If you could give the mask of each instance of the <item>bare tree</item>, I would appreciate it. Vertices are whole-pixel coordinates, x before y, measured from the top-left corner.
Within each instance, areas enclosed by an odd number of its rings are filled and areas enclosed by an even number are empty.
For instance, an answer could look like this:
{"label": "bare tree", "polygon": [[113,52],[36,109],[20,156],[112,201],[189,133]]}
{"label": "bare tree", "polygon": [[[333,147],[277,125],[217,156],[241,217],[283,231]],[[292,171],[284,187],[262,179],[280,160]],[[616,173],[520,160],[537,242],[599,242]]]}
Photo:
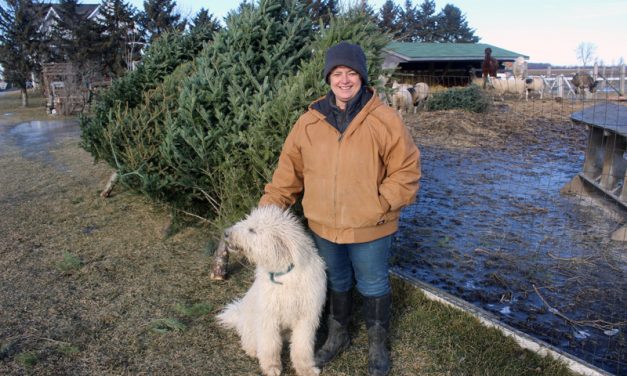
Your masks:
{"label": "bare tree", "polygon": [[581,42],[575,50],[576,55],[577,59],[581,62],[584,67],[589,63],[587,62],[593,62],[597,47],[594,43],[588,42]]}

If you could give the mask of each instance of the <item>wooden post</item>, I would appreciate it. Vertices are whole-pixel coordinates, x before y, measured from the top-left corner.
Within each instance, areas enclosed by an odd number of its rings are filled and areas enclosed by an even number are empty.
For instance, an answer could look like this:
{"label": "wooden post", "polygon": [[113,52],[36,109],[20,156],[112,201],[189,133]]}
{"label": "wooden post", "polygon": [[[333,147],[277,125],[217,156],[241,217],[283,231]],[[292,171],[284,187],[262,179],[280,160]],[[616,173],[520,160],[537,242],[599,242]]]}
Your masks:
{"label": "wooden post", "polygon": [[602,173],[603,159],[603,154],[604,150],[603,145],[604,132],[602,128],[589,126],[590,129],[583,170],[584,175],[592,180],[596,180]]}
{"label": "wooden post", "polygon": [[564,96],[564,86],[563,88],[564,82],[564,78],[563,74],[560,74],[560,75],[556,77],[557,93],[557,97],[559,98],[563,98]]}
{"label": "wooden post", "polygon": [[552,69],[553,68],[549,65],[547,69],[547,77],[551,77]]}
{"label": "wooden post", "polygon": [[598,75],[599,67],[597,62],[596,61],[593,67],[593,75],[592,75],[594,80],[597,80]]}
{"label": "wooden post", "polygon": [[625,95],[625,66],[623,63],[620,67],[620,84],[619,88],[620,94],[621,96]]}
{"label": "wooden post", "polygon": [[623,157],[626,147],[626,138],[611,131],[606,137],[605,150],[603,161],[603,166],[600,184],[602,188],[610,192],[614,191],[618,186],[619,179],[623,178],[625,171],[625,161]]}
{"label": "wooden post", "polygon": [[626,169],[624,178],[623,183],[622,193],[620,194],[619,199],[621,201],[627,203],[627,169]]}

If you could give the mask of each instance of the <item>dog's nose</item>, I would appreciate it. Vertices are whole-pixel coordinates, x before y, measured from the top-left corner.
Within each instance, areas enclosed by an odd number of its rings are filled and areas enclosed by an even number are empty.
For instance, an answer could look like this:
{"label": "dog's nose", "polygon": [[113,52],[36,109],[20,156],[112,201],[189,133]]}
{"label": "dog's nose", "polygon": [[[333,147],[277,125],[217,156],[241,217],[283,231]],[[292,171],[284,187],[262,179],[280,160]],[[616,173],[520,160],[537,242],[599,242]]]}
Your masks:
{"label": "dog's nose", "polygon": [[230,228],[228,228],[224,230],[224,234],[223,235],[225,240],[228,240],[231,233],[232,233],[232,229]]}

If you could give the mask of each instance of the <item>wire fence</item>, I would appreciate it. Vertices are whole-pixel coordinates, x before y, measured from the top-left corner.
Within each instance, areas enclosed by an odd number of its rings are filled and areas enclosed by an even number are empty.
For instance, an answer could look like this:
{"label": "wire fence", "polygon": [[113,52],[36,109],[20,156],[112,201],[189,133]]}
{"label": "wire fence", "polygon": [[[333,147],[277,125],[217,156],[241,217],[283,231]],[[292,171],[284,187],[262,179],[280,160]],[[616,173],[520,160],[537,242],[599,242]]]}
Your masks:
{"label": "wire fence", "polygon": [[528,101],[516,94],[496,95],[492,89],[486,92],[495,99],[491,110],[483,115],[454,110],[433,112],[421,111],[403,116],[421,151],[423,176],[417,202],[402,211],[400,228],[395,240],[394,264],[404,275],[430,284],[495,314],[504,322],[608,372],[618,375],[627,375],[627,163],[627,107],[616,90],[605,90],[571,94],[567,89],[560,92],[554,88],[541,93],[533,93]]}

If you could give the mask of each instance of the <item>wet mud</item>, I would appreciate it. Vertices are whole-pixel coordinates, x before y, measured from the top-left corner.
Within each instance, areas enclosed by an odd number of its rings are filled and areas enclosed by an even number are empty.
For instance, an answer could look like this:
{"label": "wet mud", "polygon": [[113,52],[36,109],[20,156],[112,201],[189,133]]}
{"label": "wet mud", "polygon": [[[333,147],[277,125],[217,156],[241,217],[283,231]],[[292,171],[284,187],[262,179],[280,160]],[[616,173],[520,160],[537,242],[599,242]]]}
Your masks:
{"label": "wet mud", "polygon": [[[431,284],[497,315],[502,321],[612,373],[627,375],[626,355],[627,305],[627,243],[609,240],[609,233],[626,223],[624,211],[599,197],[591,198],[560,195],[559,190],[582,169],[586,131],[565,122],[549,122],[528,119],[526,130],[520,134],[495,134],[492,142],[484,135],[491,129],[483,129],[480,139],[492,145],[479,147],[466,143],[460,148],[451,148],[444,139],[427,137],[420,146],[421,136],[429,133],[417,127],[412,130],[422,151],[423,176],[418,202],[403,210],[400,229],[395,240],[394,264],[406,275]],[[455,123],[454,115],[448,123]]]}
{"label": "wet mud", "polygon": [[[9,147],[14,147],[19,149],[23,157],[29,159],[37,159],[49,164],[55,164],[55,161],[50,151],[53,147],[70,138],[78,139],[80,135],[80,129],[78,121],[72,120],[57,120],[45,121],[35,120],[12,125],[0,126],[0,155],[7,151]],[[59,164],[58,168],[63,169],[66,167]]]}

